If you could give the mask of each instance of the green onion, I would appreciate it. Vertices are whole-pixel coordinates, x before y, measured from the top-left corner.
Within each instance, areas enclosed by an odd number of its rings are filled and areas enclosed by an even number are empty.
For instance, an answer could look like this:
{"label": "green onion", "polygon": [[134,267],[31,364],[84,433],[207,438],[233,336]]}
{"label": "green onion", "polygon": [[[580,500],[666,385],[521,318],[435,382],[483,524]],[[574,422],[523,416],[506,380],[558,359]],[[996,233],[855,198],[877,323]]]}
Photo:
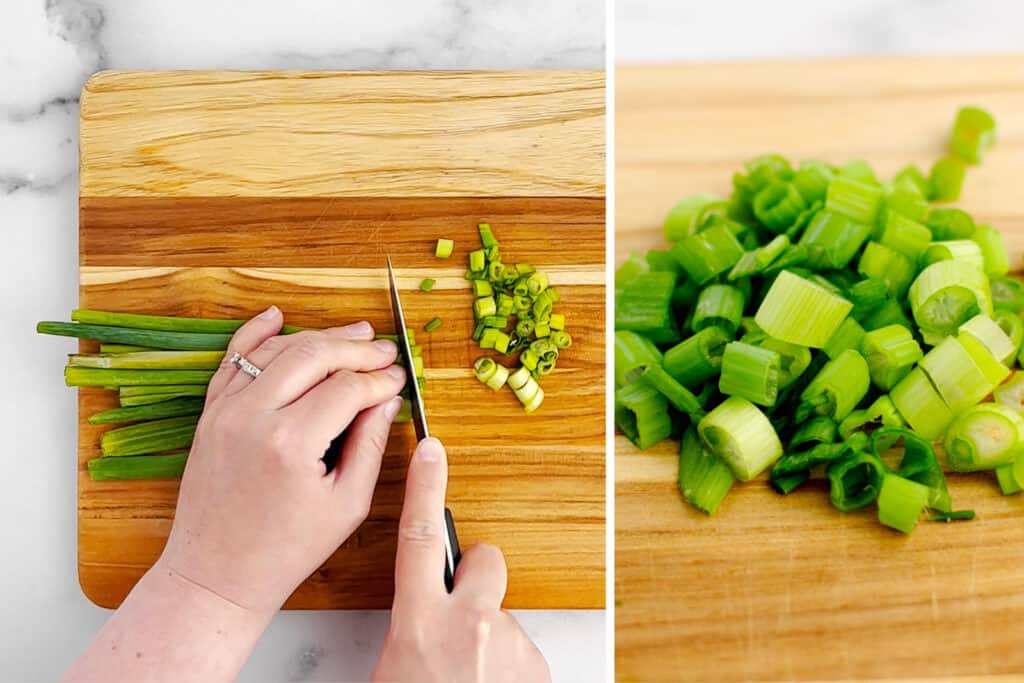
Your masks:
{"label": "green onion", "polygon": [[102,457],[89,460],[87,465],[90,478],[94,481],[106,481],[152,479],[180,479],[184,471],[188,453],[174,453],[172,454],[118,457],[114,458]]}
{"label": "green onion", "polygon": [[810,250],[809,265],[818,268],[844,268],[855,256],[871,233],[872,225],[859,222],[845,215],[828,211],[820,211],[810,220],[799,242]]}
{"label": "green onion", "polygon": [[807,207],[807,203],[793,184],[779,181],[770,184],[760,190],[756,195],[752,205],[755,216],[771,231],[777,233],[783,232],[793,224],[801,213]]}
{"label": "green onion", "polygon": [[[149,406],[174,400],[174,399],[194,397],[197,395],[190,392],[176,391],[163,393],[153,393],[138,395],[121,395],[119,401],[121,408],[127,408]],[[201,389],[205,392],[206,386],[195,385],[194,389]]]}
{"label": "green onion", "polygon": [[76,367],[124,369],[182,369],[197,370],[218,368],[225,354],[220,351],[143,351],[110,355],[75,354],[69,356],[68,366]]}
{"label": "green onion", "polygon": [[793,175],[792,184],[808,204],[825,200],[828,186],[834,176],[832,170],[824,163],[812,160],[801,162],[801,168]]}
{"label": "green onion", "polygon": [[510,372],[506,367],[495,362],[489,358],[483,357],[476,360],[473,367],[474,374],[477,379],[496,392],[507,383]]}
{"label": "green onion", "polygon": [[981,108],[973,107],[963,107],[958,112],[953,125],[950,143],[950,151],[955,155],[970,163],[979,163],[987,150],[995,143],[996,135],[996,123],[991,114]]}
{"label": "green onion", "polygon": [[978,243],[969,239],[964,240],[955,240],[932,242],[924,252],[920,260],[921,266],[925,267],[933,263],[944,260],[958,260],[973,265],[984,272],[985,261]]}
{"label": "green onion", "polygon": [[663,231],[666,241],[673,243],[677,242],[688,236],[697,232],[700,226],[700,220],[707,208],[719,204],[722,200],[714,195],[706,194],[694,194],[683,199],[673,206],[666,217],[663,226]]}
{"label": "green onion", "polygon": [[871,452],[880,457],[880,452],[901,438],[903,442],[903,454],[896,472],[899,476],[926,486],[929,490],[928,505],[931,509],[947,512],[952,509],[952,501],[948,490],[946,478],[931,443],[913,432],[900,427],[884,427],[872,433],[870,438]]}
{"label": "green onion", "polygon": [[205,396],[207,392],[207,385],[192,384],[194,385],[138,385],[120,386],[119,393],[121,397],[139,396],[156,394],[177,393],[190,396]]}
{"label": "green onion", "polygon": [[842,214],[863,224],[872,225],[876,222],[882,201],[882,192],[880,188],[864,183],[849,177],[837,176],[829,184],[825,206],[826,210]]}
{"label": "green onion", "polygon": [[484,222],[478,224],[478,230],[482,246],[486,249],[490,249],[498,246],[498,242],[494,235],[489,223]]}
{"label": "green onion", "polygon": [[915,368],[892,389],[890,396],[897,409],[909,427],[926,439],[933,440],[940,438],[953,418],[953,414],[930,379],[921,368]]}
{"label": "green onion", "polygon": [[468,258],[469,266],[469,271],[472,273],[476,273],[484,271],[486,267],[486,255],[484,249],[470,251]]}
{"label": "green onion", "polygon": [[615,421],[618,428],[638,449],[643,450],[669,437],[672,427],[666,398],[647,382],[633,382],[618,389],[615,394]]}
{"label": "green onion", "polygon": [[[433,288],[436,283],[436,280],[429,278],[425,278],[427,279],[422,280],[419,286],[419,289],[424,292],[430,292]],[[474,281],[474,292],[476,288],[475,285],[480,281]]]}
{"label": "green onion", "polygon": [[908,329],[900,325],[889,325],[866,333],[861,347],[870,372],[871,380],[880,390],[887,391],[891,389],[910,372],[913,367],[923,356],[922,350]]}
{"label": "green onion", "polygon": [[431,320],[424,326],[424,330],[429,333],[441,326],[442,320],[438,317],[436,317]]}
{"label": "green onion", "polygon": [[965,411],[954,420],[947,431],[943,444],[947,463],[951,469],[964,472],[991,469],[1012,462],[1024,452],[1024,417],[1002,404],[988,403],[975,406]]}
{"label": "green onion", "polygon": [[963,161],[955,157],[948,156],[938,160],[933,164],[929,178],[929,192],[928,196],[930,200],[942,202],[955,201],[959,198],[966,171]]}
{"label": "green onion", "polygon": [[743,314],[744,302],[743,293],[735,286],[717,284],[710,285],[702,290],[697,300],[692,322],[692,330],[697,332],[711,325],[719,327],[730,333],[734,333],[738,327]]}
{"label": "green onion", "polygon": [[933,207],[929,211],[925,220],[926,225],[932,231],[933,239],[937,241],[964,239],[968,239],[972,237],[976,229],[975,223],[969,214],[960,209],[949,207]]}
{"label": "green onion", "polygon": [[[1024,340],[1024,323],[1019,314],[1005,310],[996,309],[993,315],[993,319],[1003,332],[1010,340],[1016,351],[1019,351]],[[1013,359],[1006,361],[1006,365],[1012,365]]]}
{"label": "green onion", "polygon": [[678,339],[679,333],[671,305],[672,292],[675,286],[675,278],[671,273],[657,272],[642,274],[626,287],[616,302],[615,317],[615,329],[620,330],[630,330],[645,335],[657,344],[673,343]]}
{"label": "green onion", "polygon": [[979,313],[991,316],[992,305],[988,279],[980,269],[970,264],[955,260],[947,260],[933,263],[922,270],[909,288],[909,298],[914,319],[922,329],[944,334],[953,334],[960,325]]}
{"label": "green onion", "polygon": [[37,324],[37,332],[44,334],[90,339],[102,342],[108,342],[171,350],[225,350],[232,335],[228,333],[203,333],[181,332],[72,323],[44,321]]}
{"label": "green onion", "polygon": [[919,365],[954,415],[976,404],[996,387],[997,382],[991,377],[987,376],[985,371],[968,350],[960,339],[953,337],[947,337],[922,358]]}
{"label": "green onion", "polygon": [[918,195],[923,196],[927,194],[929,188],[927,178],[918,166],[911,164],[902,168],[894,177],[894,185],[903,189],[912,191]]}
{"label": "green onion", "polygon": [[201,414],[205,402],[203,398],[191,397],[182,397],[162,402],[134,407],[125,407],[110,409],[91,415],[88,419],[89,424],[106,424],[127,422],[193,415]]}
{"label": "green onion", "polygon": [[833,335],[852,308],[852,304],[822,287],[788,271],[782,271],[769,289],[755,315],[755,321],[771,336],[787,342],[815,348],[822,348]]}
{"label": "green onion", "polygon": [[811,351],[806,347],[781,341],[760,333],[745,335],[740,341],[768,350],[776,352],[779,356],[779,388],[784,389],[793,384],[811,364]]}
{"label": "green onion", "polygon": [[660,393],[666,397],[673,406],[681,412],[689,414],[693,419],[698,420],[705,414],[696,396],[670,376],[659,364],[650,364],[642,367],[640,375],[641,379],[651,385]]}
{"label": "green onion", "polygon": [[485,280],[473,280],[471,285],[474,297],[477,298],[489,296],[494,296],[494,291],[490,283]]}
{"label": "green onion", "polygon": [[881,426],[904,427],[905,423],[889,395],[881,395],[869,407],[853,411],[840,423],[838,431],[841,438],[845,440],[864,428]]}
{"label": "green onion", "polygon": [[780,357],[777,352],[741,342],[732,342],[726,345],[721,361],[721,374],[719,382],[719,389],[723,394],[740,397],[763,406],[771,406],[775,403],[779,390]]}
{"label": "green onion", "polygon": [[962,520],[973,520],[976,516],[975,510],[960,510],[956,511],[946,512],[933,515],[929,517],[929,521],[944,521],[946,522]]}
{"label": "green onion", "polygon": [[930,208],[927,200],[924,195],[904,185],[897,184],[886,192],[885,205],[887,210],[898,214],[916,222],[921,223],[925,220]]}
{"label": "green onion", "polygon": [[959,329],[959,336],[963,342],[963,335],[969,335],[984,346],[991,355],[1000,363],[1008,366],[1012,364],[1017,352],[1019,344],[1014,342],[993,319],[983,315],[978,315],[961,325]]}
{"label": "green onion", "polygon": [[678,484],[680,491],[685,499],[696,507],[709,515],[713,515],[731,488],[735,480],[728,466],[718,457],[711,453],[704,447],[693,428],[689,428],[684,433],[681,441],[679,455]]}
{"label": "green onion", "polygon": [[1010,311],[1014,313],[1020,313],[1024,308],[1024,285],[1018,279],[1007,277],[993,277],[990,281],[991,293],[994,309]]}
{"label": "green onion", "polygon": [[878,279],[886,283],[888,294],[895,297],[902,297],[916,274],[916,269],[913,263],[905,256],[899,252],[878,242],[869,241],[862,253],[858,266],[858,272],[866,278]]}
{"label": "green onion", "polygon": [[104,457],[139,455],[190,447],[198,420],[198,416],[182,416],[150,421],[110,430],[101,436],[101,449]]}
{"label": "green onion", "polygon": [[1010,267],[1009,258],[1001,234],[990,225],[983,224],[977,226],[971,238],[979,247],[983,256],[984,267],[985,273],[991,277],[1005,276],[1009,271]]}
{"label": "green onion", "polygon": [[772,465],[782,455],[782,446],[776,433],[769,420],[753,403],[738,397],[729,397],[702,419],[698,425],[698,433],[710,450],[726,462],[740,481],[749,481]]}
{"label": "green onion", "polygon": [[777,235],[767,244],[751,251],[746,251],[729,273],[727,279],[731,282],[764,272],[790,245],[790,239],[785,235]]}
{"label": "green onion", "polygon": [[889,210],[884,215],[884,223],[878,239],[879,243],[900,253],[912,263],[916,264],[927,248],[932,239],[932,233],[926,226],[899,213]]}
{"label": "green onion", "polygon": [[435,248],[435,257],[443,259],[447,259],[453,254],[454,244],[453,240],[441,238],[437,240]]}
{"label": "green onion", "polygon": [[687,273],[689,277],[699,285],[703,285],[716,276],[733,267],[744,254],[743,248],[732,231],[724,225],[719,225],[689,236],[676,244],[671,250],[672,255]]}
{"label": "green onion", "polygon": [[904,533],[909,533],[914,529],[921,514],[925,509],[930,489],[923,485],[890,473],[883,476],[878,497],[878,518],[881,523]]}
{"label": "green onion", "polygon": [[137,385],[153,385],[208,384],[215,371],[199,370],[130,370],[86,368],[69,366],[65,368],[65,386],[115,387]]}
{"label": "green onion", "polygon": [[841,421],[848,416],[867,393],[870,383],[869,368],[864,358],[856,351],[848,349],[827,363],[800,395],[800,404],[797,409],[797,420],[801,421],[813,413],[828,416],[837,421]]}
{"label": "green onion", "polygon": [[870,453],[862,452],[854,452],[846,457],[832,462],[826,469],[826,474],[830,482],[830,497],[834,506],[838,509],[845,512],[865,507],[877,498],[886,469],[880,458]]}
{"label": "green onion", "polygon": [[139,352],[152,350],[151,348],[122,344],[100,344],[100,354],[118,354]]}
{"label": "green onion", "polygon": [[842,323],[823,348],[823,352],[832,360],[842,352],[848,349],[860,350],[865,335],[865,331],[861,325],[852,317],[848,317]]}
{"label": "green onion", "polygon": [[993,395],[997,403],[1009,408],[1020,415],[1024,415],[1024,372],[1016,371],[1009,380],[1002,384],[994,390]]}
{"label": "green onion", "polygon": [[83,324],[175,332],[222,334],[233,334],[246,321],[242,320],[229,320],[146,315],[101,311],[86,309],[77,309],[71,312],[71,320]]}
{"label": "green onion", "polygon": [[[634,379],[629,374],[634,370],[648,364],[661,363],[662,354],[650,340],[634,332],[625,330],[616,330],[614,337],[615,375],[616,387],[621,387]],[[721,356],[719,352],[719,364]]]}
{"label": "green onion", "polygon": [[689,388],[693,388],[718,374],[720,369],[725,346],[733,337],[720,328],[712,326],[704,329],[669,349],[664,353],[663,368],[676,380]]}

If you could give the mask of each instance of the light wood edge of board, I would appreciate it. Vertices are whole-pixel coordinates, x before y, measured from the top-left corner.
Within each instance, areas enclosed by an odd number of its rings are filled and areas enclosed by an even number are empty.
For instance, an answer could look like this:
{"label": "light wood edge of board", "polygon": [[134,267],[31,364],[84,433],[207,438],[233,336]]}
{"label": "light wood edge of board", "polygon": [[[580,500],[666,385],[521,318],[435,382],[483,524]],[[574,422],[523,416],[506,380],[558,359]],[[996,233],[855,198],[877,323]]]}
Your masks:
{"label": "light wood edge of board", "polygon": [[601,70],[473,72],[257,72],[253,71],[167,72],[102,71],[92,76],[82,88],[80,115],[80,196],[87,197],[348,196],[352,197],[527,196],[603,197],[605,192],[605,76]]}

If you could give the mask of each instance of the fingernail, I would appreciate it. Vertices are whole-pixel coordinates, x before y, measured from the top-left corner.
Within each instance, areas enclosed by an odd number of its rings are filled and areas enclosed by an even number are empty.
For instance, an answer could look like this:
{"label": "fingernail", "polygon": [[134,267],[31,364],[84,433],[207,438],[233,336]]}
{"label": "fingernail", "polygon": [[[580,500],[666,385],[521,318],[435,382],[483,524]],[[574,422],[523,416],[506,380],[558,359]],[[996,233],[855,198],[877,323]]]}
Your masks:
{"label": "fingernail", "polygon": [[400,366],[396,365],[390,365],[386,370],[387,374],[394,379],[401,381],[405,381],[405,373],[404,369]]}
{"label": "fingernail", "polygon": [[345,326],[341,329],[348,335],[354,337],[358,337],[365,336],[372,333],[372,327],[368,321],[361,321],[356,323]]}
{"label": "fingernail", "polygon": [[416,452],[417,458],[425,462],[438,462],[444,456],[444,447],[438,439],[432,437],[423,440],[418,446]]}
{"label": "fingernail", "polygon": [[397,347],[394,342],[386,339],[374,340],[374,344],[382,351],[386,353],[397,353]]}
{"label": "fingernail", "polygon": [[403,400],[399,397],[394,397],[385,405],[384,412],[385,415],[388,420],[393,420],[397,415],[402,406]]}
{"label": "fingernail", "polygon": [[280,311],[276,305],[273,305],[268,308],[258,315],[258,318],[266,320],[276,318],[280,313]]}

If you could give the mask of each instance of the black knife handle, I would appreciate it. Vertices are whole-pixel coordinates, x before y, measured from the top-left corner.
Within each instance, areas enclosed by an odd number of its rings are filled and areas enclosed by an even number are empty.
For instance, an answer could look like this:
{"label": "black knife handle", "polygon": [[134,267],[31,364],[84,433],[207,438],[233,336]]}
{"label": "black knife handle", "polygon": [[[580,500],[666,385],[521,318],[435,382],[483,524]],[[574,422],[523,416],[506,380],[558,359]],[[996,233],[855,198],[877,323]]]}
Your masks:
{"label": "black knife handle", "polygon": [[444,578],[447,591],[451,593],[454,587],[454,577],[455,571],[461,559],[461,550],[459,544],[454,520],[451,512],[449,508],[445,507],[444,511],[445,531],[447,542],[446,546],[451,547],[451,553],[450,558],[446,547],[445,557]]}

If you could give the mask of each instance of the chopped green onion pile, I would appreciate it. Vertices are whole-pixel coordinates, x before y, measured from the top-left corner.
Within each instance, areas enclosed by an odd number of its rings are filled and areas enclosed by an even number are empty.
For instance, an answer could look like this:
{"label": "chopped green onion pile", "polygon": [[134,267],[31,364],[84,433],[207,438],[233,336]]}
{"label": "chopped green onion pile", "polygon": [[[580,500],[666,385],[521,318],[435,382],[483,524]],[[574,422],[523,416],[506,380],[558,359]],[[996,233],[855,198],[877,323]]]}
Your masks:
{"label": "chopped green onion pile", "polygon": [[[527,264],[504,264],[499,243],[488,223],[480,223],[478,227],[482,248],[470,252],[468,257],[469,267],[464,277],[471,282],[475,327],[472,338],[483,349],[518,358],[519,368],[512,370],[488,357],[481,357],[473,364],[474,376],[495,391],[507,384],[528,414],[533,412],[543,403],[544,393],[536,379],[552,372],[561,353],[572,345],[572,338],[565,329],[566,321],[564,314],[554,312],[554,305],[560,300],[557,291],[550,285],[548,275]],[[717,307],[708,308],[710,317],[716,315]]]}
{"label": "chopped green onion pile", "polygon": [[[959,198],[967,167],[978,162],[995,141],[995,120],[986,111],[970,107],[959,110],[947,154],[927,174],[911,164],[884,183],[863,160],[837,166],[811,159],[795,166],[779,155],[757,156],[733,177],[733,193],[727,200],[703,193],[686,197],[670,210],[663,227],[670,249],[631,254],[615,272],[615,418],[618,429],[641,450],[667,439],[680,439],[678,484],[685,500],[712,515],[736,481],[747,481],[767,472],[775,490],[787,495],[819,471],[828,479],[832,503],[843,512],[876,504],[879,522],[906,534],[929,509],[933,520],[973,519],[973,510],[954,511],[935,443],[942,441],[946,468],[956,471],[992,470],[1005,495],[1024,490],[1024,373],[1012,374],[1012,365],[1024,361],[1024,285],[1007,275],[1012,265],[998,231],[957,208],[934,205]],[[885,451],[901,444],[904,453],[896,465]]]}
{"label": "chopped green onion pile", "polygon": [[[117,392],[119,406],[90,415],[87,419],[90,424],[115,426],[101,436],[100,457],[88,461],[89,476],[95,480],[180,478],[204,401],[208,382],[221,362],[231,336],[244,321],[130,314],[79,309],[72,312],[72,322],[39,322],[36,330],[41,333],[100,341],[99,353],[70,354],[65,371],[67,386],[99,387]],[[419,382],[423,382],[423,367],[421,351],[410,328],[408,335],[412,346],[413,364]],[[395,421],[410,421],[411,415],[407,399]],[[288,334],[302,329],[286,325],[281,332]],[[428,331],[440,323],[428,322]],[[395,335],[377,335],[394,340]]]}

